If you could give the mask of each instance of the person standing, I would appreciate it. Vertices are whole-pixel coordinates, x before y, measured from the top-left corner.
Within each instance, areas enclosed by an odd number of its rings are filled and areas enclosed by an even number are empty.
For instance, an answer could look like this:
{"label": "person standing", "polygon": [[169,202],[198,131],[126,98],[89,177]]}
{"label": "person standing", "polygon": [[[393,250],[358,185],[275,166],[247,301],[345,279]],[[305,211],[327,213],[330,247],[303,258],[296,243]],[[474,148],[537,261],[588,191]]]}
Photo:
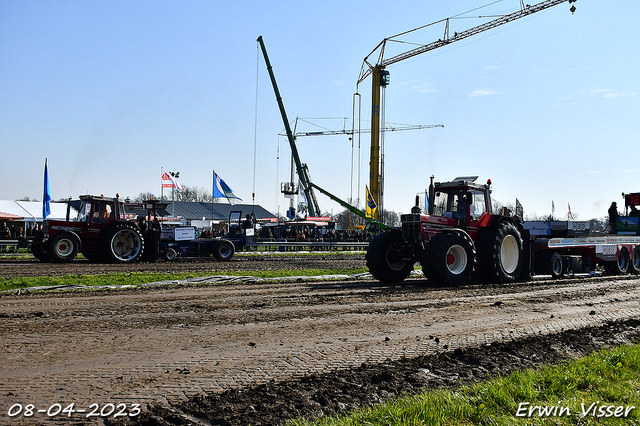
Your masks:
{"label": "person standing", "polygon": [[610,229],[609,233],[612,234],[616,234],[616,222],[617,218],[619,215],[617,209],[617,204],[614,200],[608,210],[609,222]]}

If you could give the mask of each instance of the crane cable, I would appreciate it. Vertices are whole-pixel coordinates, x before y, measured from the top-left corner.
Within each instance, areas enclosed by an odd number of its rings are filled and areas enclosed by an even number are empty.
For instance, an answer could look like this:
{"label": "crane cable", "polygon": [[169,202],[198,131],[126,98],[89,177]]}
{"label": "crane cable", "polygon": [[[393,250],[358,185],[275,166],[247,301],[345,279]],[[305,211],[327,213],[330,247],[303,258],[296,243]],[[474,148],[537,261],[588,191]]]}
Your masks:
{"label": "crane cable", "polygon": [[258,105],[259,83],[259,46],[257,46],[256,53],[257,51],[256,59],[256,92],[255,101],[254,124],[254,139],[253,166],[252,189],[252,213],[256,214],[255,213],[255,205],[256,183],[256,175],[257,153],[257,141]]}

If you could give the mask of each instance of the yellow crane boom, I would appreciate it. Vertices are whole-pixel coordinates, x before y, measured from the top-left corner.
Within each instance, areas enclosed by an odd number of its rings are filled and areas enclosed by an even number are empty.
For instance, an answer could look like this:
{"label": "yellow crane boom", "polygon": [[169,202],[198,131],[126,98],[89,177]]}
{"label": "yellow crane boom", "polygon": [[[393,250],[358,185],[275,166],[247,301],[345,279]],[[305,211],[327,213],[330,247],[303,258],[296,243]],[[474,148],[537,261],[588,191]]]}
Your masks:
{"label": "yellow crane boom", "polygon": [[[381,107],[381,88],[389,85],[389,72],[385,70],[386,67],[396,63],[453,43],[552,7],[567,2],[574,3],[578,0],[546,0],[534,5],[527,5],[521,0],[520,5],[520,10],[510,14],[499,16],[498,18],[461,32],[456,32],[451,37],[449,33],[449,18],[445,19],[408,31],[386,38],[376,46],[372,52],[366,56],[363,62],[356,87],[368,77],[372,76],[371,130],[371,146],[369,186],[371,195],[378,206],[383,205],[380,189],[380,182],[382,178],[380,171],[380,135],[382,131],[380,127]],[[420,46],[389,58],[384,58],[386,44],[391,41],[395,41],[399,37],[426,27],[445,22],[445,29],[443,38]],[[373,64],[370,58],[378,52],[377,60]],[[375,219],[379,219],[381,209],[377,208]],[[572,13],[576,11],[575,4],[569,9]]]}

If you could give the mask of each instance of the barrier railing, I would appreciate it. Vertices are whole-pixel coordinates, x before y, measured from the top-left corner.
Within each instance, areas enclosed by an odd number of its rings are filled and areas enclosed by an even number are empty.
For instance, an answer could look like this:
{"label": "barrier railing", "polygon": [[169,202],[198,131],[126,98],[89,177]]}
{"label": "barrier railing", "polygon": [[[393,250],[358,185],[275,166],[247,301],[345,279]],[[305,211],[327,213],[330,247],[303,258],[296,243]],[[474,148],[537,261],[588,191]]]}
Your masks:
{"label": "barrier railing", "polygon": [[245,246],[245,250],[254,251],[277,251],[281,252],[296,251],[365,251],[369,244],[368,242],[336,242],[332,241],[326,242],[289,242],[267,241],[259,241]]}

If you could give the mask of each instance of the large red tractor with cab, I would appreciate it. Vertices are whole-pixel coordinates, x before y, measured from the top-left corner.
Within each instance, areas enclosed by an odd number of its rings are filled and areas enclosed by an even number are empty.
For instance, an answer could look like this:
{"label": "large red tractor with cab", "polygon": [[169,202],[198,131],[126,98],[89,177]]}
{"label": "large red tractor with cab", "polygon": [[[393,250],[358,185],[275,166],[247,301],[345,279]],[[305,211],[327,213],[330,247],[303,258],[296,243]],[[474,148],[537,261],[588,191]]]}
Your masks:
{"label": "large red tractor with cab", "polygon": [[85,195],[80,197],[81,202],[77,218],[65,221],[49,220],[44,220],[44,232],[40,232],[32,243],[32,254],[41,261],[68,262],[72,261],[80,251],[90,261],[98,261],[118,263],[135,262],[144,253],[145,241],[139,227],[135,222],[126,219],[123,201],[118,198]]}
{"label": "large red tractor with cab", "polygon": [[367,266],[374,278],[384,282],[399,282],[408,277],[415,263],[421,263],[424,275],[430,280],[445,285],[459,285],[468,281],[474,273],[486,281],[495,282],[513,282],[520,279],[524,264],[523,243],[517,218],[493,213],[491,198],[491,180],[484,184],[476,184],[477,176],[457,178],[449,182],[434,182],[432,176],[428,194],[428,212],[423,212],[417,201],[410,214],[401,215],[402,228],[379,234],[369,245],[366,256]]}

